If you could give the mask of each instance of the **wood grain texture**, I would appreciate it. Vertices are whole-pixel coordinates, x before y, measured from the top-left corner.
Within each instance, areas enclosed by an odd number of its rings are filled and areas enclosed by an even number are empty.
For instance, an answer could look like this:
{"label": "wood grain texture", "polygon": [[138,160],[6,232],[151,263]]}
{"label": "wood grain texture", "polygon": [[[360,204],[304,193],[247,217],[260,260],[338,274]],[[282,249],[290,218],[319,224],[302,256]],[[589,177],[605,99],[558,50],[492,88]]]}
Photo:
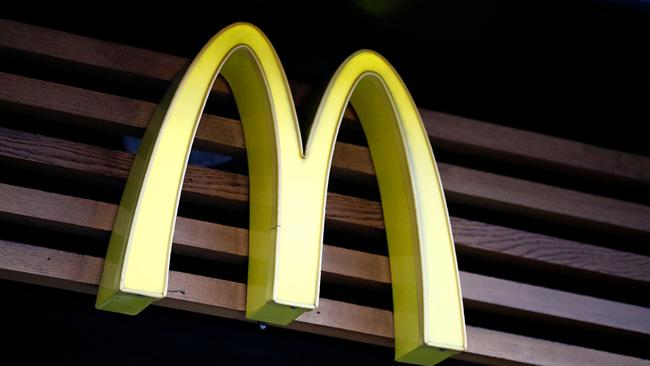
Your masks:
{"label": "wood grain texture", "polygon": [[[457,250],[482,250],[493,256],[504,255],[517,257],[521,259],[550,264],[560,264],[580,270],[591,270],[628,280],[650,282],[650,269],[648,257],[554,238],[538,234],[528,233],[458,218],[451,218]],[[108,203],[4,184],[0,184],[0,192],[3,199],[0,203],[0,213],[52,223],[58,226],[73,226],[77,228],[107,232],[111,230],[116,206]],[[210,258],[217,251],[228,255],[224,257],[234,261],[240,261],[247,256],[247,230],[182,217],[178,217],[174,236],[175,250],[180,253]],[[389,273],[385,270],[376,270],[383,266],[377,262],[383,257],[369,254],[362,257],[353,255],[355,251],[325,245],[326,258],[328,251],[336,254],[339,259],[335,262],[327,263],[323,269],[332,268],[331,272],[347,277],[367,280],[381,284],[389,284]]]}
{"label": "wood grain texture", "polygon": [[[650,184],[650,158],[603,148],[564,139],[506,127],[427,110],[420,109],[425,125],[434,145],[457,151],[544,168],[553,171],[581,174],[608,181],[646,185]],[[0,46],[68,63],[159,80],[171,81],[190,61],[184,58],[98,40],[7,20],[0,20]],[[216,93],[229,94],[229,87],[219,78],[214,88]],[[305,86],[295,86],[294,94],[299,104]],[[355,118],[350,112],[348,118]]]}
{"label": "wood grain texture", "polygon": [[[647,360],[549,341],[526,337],[483,328],[467,326],[469,350],[455,357],[490,365],[503,364],[536,365],[649,365]],[[99,258],[0,240],[0,278],[94,294],[101,274],[102,262]],[[318,310],[303,314],[289,328],[386,346],[392,346],[392,314],[388,311],[330,300],[322,299]],[[155,304],[161,306],[229,318],[244,319],[245,285],[239,283],[173,271],[170,275],[169,296]]]}
{"label": "wood grain texture", "polygon": [[[650,207],[642,205],[551,186],[447,164],[438,164],[447,200],[477,207],[488,208],[532,218],[603,231],[615,230],[628,235],[650,237]],[[0,101],[23,107],[58,113],[75,118],[82,118],[89,123],[106,124],[109,129],[112,123],[118,125],[114,131],[122,127],[133,127],[144,128],[155,108],[154,104],[8,74],[0,73]],[[202,140],[222,153],[244,153],[244,139],[240,125],[234,121],[205,115],[197,135],[197,142]],[[337,143],[332,166],[334,174],[362,179],[374,179],[374,172],[367,148],[343,143]],[[368,225],[381,225],[380,217],[374,215],[368,218]],[[358,206],[350,203],[350,209]],[[220,150],[219,146],[229,146]]]}
{"label": "wood grain texture", "polygon": [[464,250],[473,251],[486,256],[498,253],[503,256],[509,256],[513,260],[526,260],[533,264],[551,264],[570,268],[574,270],[582,270],[593,273],[603,274],[650,283],[650,265],[648,265],[648,257],[644,256],[550,236],[456,217],[450,218],[455,244]]}
{"label": "wood grain texture", "polygon": [[[650,282],[650,269],[646,257],[586,244],[460,218],[451,217],[455,241],[461,250],[470,250],[483,255],[499,255],[531,261],[532,263],[561,265],[576,270],[598,273],[630,280]],[[132,156],[127,153],[41,135],[0,128],[0,157],[31,165],[35,168],[59,168],[66,174],[125,179],[130,168]],[[185,177],[183,191],[188,199],[200,199],[202,203],[211,202],[216,205],[236,205],[242,209],[248,206],[248,184],[246,176],[200,167],[190,166]],[[329,193],[326,214],[328,225],[366,230],[381,230],[383,226],[383,216],[378,202],[333,193]]]}
{"label": "wood grain texture", "polygon": [[[648,271],[635,270],[639,265],[629,261],[627,257],[621,258],[619,252],[574,242],[458,218],[451,218],[457,243],[483,251],[493,251],[534,260],[538,259],[551,258],[550,262],[582,269],[648,281]],[[41,135],[0,128],[0,156],[28,164],[50,168],[60,168],[67,173],[124,179],[130,168],[132,156],[127,153]],[[248,184],[246,176],[189,165],[183,188],[184,192],[198,200],[246,208],[248,200]],[[359,198],[329,193],[326,215],[329,224],[367,230],[383,230],[383,218],[379,203]]]}
{"label": "wood grain texture", "polygon": [[[615,330],[650,335],[650,310],[646,308],[519,283],[461,271],[461,285],[465,302],[470,307],[487,308],[492,311],[509,313],[513,311],[533,318],[557,318]],[[32,220],[40,220],[46,223],[65,226],[76,225],[85,230],[96,230],[108,234],[112,228],[112,218],[115,214],[117,207],[111,204],[20,187],[0,184],[0,196],[8,197],[0,203],[0,214],[19,216]],[[174,239],[174,252],[209,258],[226,258],[245,264],[247,253],[247,231],[243,229],[178,217]],[[363,287],[370,283],[385,286],[390,284],[388,257],[325,245],[323,255],[323,271],[325,279],[342,279],[348,284]]]}

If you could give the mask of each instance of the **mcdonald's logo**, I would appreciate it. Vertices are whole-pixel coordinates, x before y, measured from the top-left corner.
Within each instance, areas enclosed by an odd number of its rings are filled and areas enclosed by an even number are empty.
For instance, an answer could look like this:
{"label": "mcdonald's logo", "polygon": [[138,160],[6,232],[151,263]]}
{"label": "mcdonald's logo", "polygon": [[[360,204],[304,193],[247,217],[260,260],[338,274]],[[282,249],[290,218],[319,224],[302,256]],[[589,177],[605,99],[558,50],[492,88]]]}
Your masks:
{"label": "mcdonald's logo", "polygon": [[380,190],[388,244],[393,296],[396,361],[432,365],[467,348],[461,294],[453,242],[446,205],[434,157],[418,111],[405,85],[391,65],[377,53],[366,50],[356,52],[342,63],[326,88],[304,146],[288,82],[275,50],[262,32],[251,24],[237,23],[222,30],[205,45],[183,76],[172,85],[149,124],[127,180],[110,241],[96,303],[98,309],[135,315],[153,302],[166,296],[170,254],[177,209],[185,171],[194,136],[207,98],[217,75],[222,74],[230,84],[242,121],[247,148],[250,189],[249,261],[246,312],[247,318],[282,325],[288,324],[301,314],[318,307],[325,204],[329,173],[335,141],[346,105],[351,102],[366,134]]}

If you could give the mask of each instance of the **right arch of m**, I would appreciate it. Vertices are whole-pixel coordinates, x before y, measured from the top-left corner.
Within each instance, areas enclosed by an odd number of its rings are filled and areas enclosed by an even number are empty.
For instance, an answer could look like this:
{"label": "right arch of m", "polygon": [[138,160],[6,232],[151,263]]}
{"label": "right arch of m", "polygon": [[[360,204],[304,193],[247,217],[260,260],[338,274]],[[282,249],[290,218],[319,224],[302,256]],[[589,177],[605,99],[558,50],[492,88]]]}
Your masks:
{"label": "right arch of m", "polygon": [[352,104],[366,134],[380,190],[388,243],[392,285],[396,360],[422,364],[436,363],[466,348],[466,342],[461,293],[453,241],[444,197],[434,157],[418,111],[405,85],[390,64],[374,51],[362,50],[347,58],[335,73],[323,95],[304,146],[292,98],[282,66],[271,44],[259,29],[247,23],[236,23],[222,30],[207,43],[185,73],[169,91],[150,122],[130,172],[110,240],[96,305],[100,309],[135,315],[155,300],[166,297],[170,252],[178,203],[191,146],[207,97],[218,74],[222,74],[230,85],[240,113],[247,147],[250,188],[249,267],[246,309],[247,318],[277,324],[288,324],[302,313],[318,306],[325,205],[329,172],[338,129],[348,102]]}

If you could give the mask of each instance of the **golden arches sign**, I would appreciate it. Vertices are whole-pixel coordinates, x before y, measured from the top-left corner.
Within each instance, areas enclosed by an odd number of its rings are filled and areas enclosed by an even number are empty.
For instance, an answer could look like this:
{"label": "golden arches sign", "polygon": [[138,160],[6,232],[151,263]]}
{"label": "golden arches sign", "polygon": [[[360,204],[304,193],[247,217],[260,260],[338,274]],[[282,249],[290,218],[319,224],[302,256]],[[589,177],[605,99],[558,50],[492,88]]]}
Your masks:
{"label": "golden arches sign", "polygon": [[207,97],[218,74],[222,74],[230,85],[240,113],[247,147],[250,182],[249,268],[246,311],[247,318],[277,324],[288,324],[302,313],[318,307],[325,204],[329,172],[336,136],[347,103],[351,101],[366,134],[380,190],[388,242],[393,295],[396,360],[424,364],[436,363],[466,347],[462,302],[453,241],[445,202],[433,154],[418,111],[402,80],[386,60],[372,51],[362,50],[347,58],[336,72],[323,95],[304,148],[292,98],[282,66],[271,44],[260,30],[250,24],[238,23],[224,29],[212,38],[200,52],[180,81],[173,85],[150,122],[130,173],[113,229],[97,299],[97,308],[134,315],[153,302],[166,296],[170,253],[178,203],[191,146]]}

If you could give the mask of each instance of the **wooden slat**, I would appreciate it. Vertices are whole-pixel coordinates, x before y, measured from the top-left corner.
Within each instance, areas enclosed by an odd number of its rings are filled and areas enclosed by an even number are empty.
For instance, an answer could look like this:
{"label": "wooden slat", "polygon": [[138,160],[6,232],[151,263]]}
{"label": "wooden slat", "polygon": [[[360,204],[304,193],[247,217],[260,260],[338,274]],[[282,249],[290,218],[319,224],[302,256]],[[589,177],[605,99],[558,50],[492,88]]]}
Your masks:
{"label": "wooden slat", "polygon": [[[461,285],[466,304],[495,311],[516,312],[539,318],[556,318],[629,332],[650,335],[650,309],[596,298],[568,293],[461,271]],[[87,230],[96,230],[106,233],[110,231],[117,207],[111,204],[8,185],[0,183],[0,196],[7,197],[0,202],[0,213],[61,226],[74,226]],[[228,258],[243,263],[247,259],[247,230],[178,217],[174,242],[174,251],[212,258]],[[363,286],[368,282],[386,286],[390,284],[388,257],[324,245],[323,270],[325,278],[344,278],[349,283]],[[643,258],[646,265],[650,262],[647,258]]]}
{"label": "wooden slat", "polygon": [[[467,326],[469,350],[456,356],[457,358],[486,364],[565,365],[649,365],[647,360],[549,341],[531,338],[478,327]],[[2,278],[94,294],[100,277],[102,260],[98,258],[0,240],[0,277]],[[319,309],[302,315],[288,328],[371,343],[390,347],[392,341],[392,317],[389,311],[324,299],[321,299]],[[238,283],[173,271],[170,275],[169,296],[155,304],[162,306],[229,318],[244,319],[245,285]]]}
{"label": "wooden slat", "polygon": [[[645,257],[590,245],[453,217],[451,221],[455,239],[461,250],[470,250],[488,255],[499,255],[527,260],[533,263],[562,265],[575,270],[594,272],[623,279],[650,282],[650,268]],[[0,156],[27,164],[50,168],[57,167],[71,173],[124,179],[130,167],[131,156],[126,153],[50,137],[0,128]],[[241,206],[247,205],[247,182],[244,176],[204,168],[189,166],[183,192],[198,195],[202,200],[235,202]],[[382,214],[378,203],[353,197],[330,193],[326,215],[328,223],[374,229],[380,229],[383,224]]]}
{"label": "wooden slat", "polygon": [[[461,252],[467,250],[482,250],[494,257],[501,255],[512,256],[535,263],[551,265],[563,265],[573,269],[592,271],[628,280],[650,283],[650,269],[648,257],[554,238],[538,234],[533,234],[459,218],[452,218],[452,226],[457,249]],[[110,231],[116,205],[26,188],[0,184],[0,196],[5,197],[0,203],[0,213],[51,222],[58,226],[67,225],[89,230]],[[242,229],[179,217],[175,229],[175,250],[181,253],[204,257],[208,257],[218,252],[224,253],[231,260],[239,260],[247,255],[247,231]],[[325,246],[325,252],[335,252],[339,258],[337,262],[326,263],[323,270],[352,278],[364,279],[382,284],[389,284],[389,273],[378,269],[382,266],[377,262],[381,256],[366,255],[363,259],[347,249]],[[216,242],[214,238],[222,239]]]}
{"label": "wooden slat", "polygon": [[[587,246],[576,245],[571,242],[523,232],[460,219],[452,219],[459,241],[480,249],[487,243],[493,246],[501,244],[501,248],[507,250],[513,255],[521,254],[530,258],[549,256],[561,249],[570,260],[562,261],[563,255],[555,255],[556,263],[568,265],[576,261],[589,270],[608,270],[629,272],[624,276],[646,280],[648,275],[633,270],[634,264],[617,256],[611,257],[615,252],[604,249],[593,251]],[[124,178],[130,165],[130,157],[124,153],[47,137],[14,131],[0,128],[0,155],[46,165],[106,176]],[[185,186],[186,191],[227,200],[235,200],[244,204],[247,197],[246,190],[247,183],[241,176],[197,167],[190,167]],[[346,221],[352,212],[360,214],[352,217],[348,223],[370,227],[381,228],[381,214],[378,204],[374,202],[331,194],[328,218],[333,221]],[[584,252],[588,257],[584,260],[575,254]],[[534,248],[526,243],[535,244]],[[594,261],[603,263],[598,266]],[[595,255],[589,257],[590,252]]]}
{"label": "wooden slat", "polygon": [[[521,163],[530,166],[537,166],[555,171],[582,174],[609,181],[646,185],[650,184],[650,158],[589,145],[564,139],[506,127],[421,109],[425,125],[434,145],[457,151]],[[120,72],[147,78],[170,81],[189,63],[189,59],[112,43],[6,20],[0,20],[0,46],[46,57],[50,60],[60,60],[90,67]],[[220,78],[215,86],[215,91],[224,94],[230,93],[227,86]]]}
{"label": "wooden slat", "polygon": [[[650,207],[518,179],[446,164],[439,164],[441,176],[448,200],[488,208],[535,218],[606,231],[617,230],[623,233],[648,236],[650,232]],[[154,104],[4,73],[0,73],[0,101],[26,107],[63,114],[72,118],[85,118],[89,123],[96,122],[109,126],[144,128],[155,108]],[[213,147],[226,146],[225,152],[237,151],[244,154],[244,146],[241,126],[234,121],[206,115],[198,131],[198,140],[208,141]],[[334,173],[350,176],[373,177],[374,172],[367,148],[337,142],[333,164]],[[382,227],[381,217],[373,214],[366,223],[371,226]],[[356,202],[350,206],[359,207]],[[247,185],[243,180],[239,184]]]}
{"label": "wooden slat", "polygon": [[[451,217],[451,223],[455,242],[461,251],[466,250],[485,255],[497,255],[508,256],[513,260],[524,260],[531,264],[556,265],[573,270],[577,270],[617,277],[628,280],[641,281],[647,284],[650,283],[650,268],[647,257],[630,253],[559,238],[542,234],[533,233],[501,226],[488,224],[482,222],[455,217]],[[558,269],[548,269],[553,272]]]}
{"label": "wooden slat", "polygon": [[650,184],[650,158],[644,156],[617,151],[561,138],[484,122],[434,111],[420,109],[424,123],[434,146],[439,146],[452,150],[482,156],[488,156],[496,160],[514,162],[531,167],[538,167],[559,172],[570,172],[575,175],[581,174],[611,182],[637,183],[645,185]]}
{"label": "wooden slat", "polygon": [[[460,277],[465,304],[469,308],[497,309],[501,308],[520,311],[527,316],[543,318],[562,318],[569,322],[573,321],[582,323],[599,325],[646,335],[650,335],[650,309],[577,294],[560,291],[461,271]],[[489,303],[483,302],[489,299]]]}

